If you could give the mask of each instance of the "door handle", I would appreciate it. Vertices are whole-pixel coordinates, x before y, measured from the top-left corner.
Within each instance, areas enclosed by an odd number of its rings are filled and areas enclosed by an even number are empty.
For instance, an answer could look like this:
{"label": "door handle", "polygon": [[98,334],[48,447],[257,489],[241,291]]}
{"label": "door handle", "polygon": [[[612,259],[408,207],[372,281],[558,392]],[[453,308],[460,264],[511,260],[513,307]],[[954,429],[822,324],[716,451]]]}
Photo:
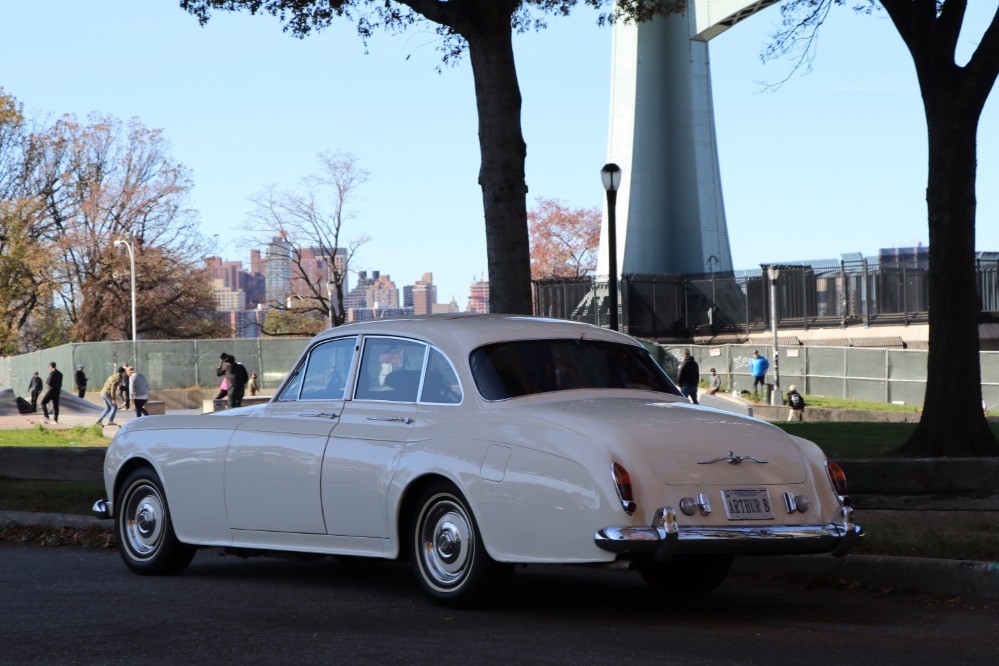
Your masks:
{"label": "door handle", "polygon": [[406,424],[412,424],[415,422],[414,419],[406,417],[367,417],[367,420],[377,421],[394,422],[398,422]]}
{"label": "door handle", "polygon": [[333,412],[313,411],[307,412],[301,412],[299,416],[304,417],[308,417],[329,418],[331,419],[339,417],[337,416],[339,415]]}

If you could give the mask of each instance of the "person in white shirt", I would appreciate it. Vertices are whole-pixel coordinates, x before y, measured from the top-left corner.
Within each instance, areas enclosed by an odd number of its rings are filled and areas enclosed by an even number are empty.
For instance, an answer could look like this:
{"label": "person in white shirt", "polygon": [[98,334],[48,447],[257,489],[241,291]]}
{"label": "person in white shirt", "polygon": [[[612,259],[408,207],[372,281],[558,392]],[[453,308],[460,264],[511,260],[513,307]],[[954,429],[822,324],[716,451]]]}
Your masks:
{"label": "person in white shirt", "polygon": [[132,402],[135,409],[136,417],[147,416],[148,414],[144,407],[149,398],[149,389],[147,380],[142,374],[136,371],[134,367],[129,366],[125,369],[129,379],[129,390]]}

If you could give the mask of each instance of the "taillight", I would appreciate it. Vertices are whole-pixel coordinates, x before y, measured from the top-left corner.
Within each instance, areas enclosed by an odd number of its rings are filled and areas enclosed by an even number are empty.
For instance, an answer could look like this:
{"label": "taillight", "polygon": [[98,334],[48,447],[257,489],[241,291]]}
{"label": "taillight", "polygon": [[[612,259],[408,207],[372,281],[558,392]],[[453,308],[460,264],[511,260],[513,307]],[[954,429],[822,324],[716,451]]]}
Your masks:
{"label": "taillight", "polygon": [[637,505],[634,500],[630,476],[626,469],[616,462],[612,462],[612,473],[616,489],[624,511],[629,515],[633,514],[637,507]]}
{"label": "taillight", "polygon": [[836,493],[840,498],[841,503],[845,506],[850,506],[850,501],[845,474],[841,467],[831,460],[826,460],[826,467],[831,483]]}

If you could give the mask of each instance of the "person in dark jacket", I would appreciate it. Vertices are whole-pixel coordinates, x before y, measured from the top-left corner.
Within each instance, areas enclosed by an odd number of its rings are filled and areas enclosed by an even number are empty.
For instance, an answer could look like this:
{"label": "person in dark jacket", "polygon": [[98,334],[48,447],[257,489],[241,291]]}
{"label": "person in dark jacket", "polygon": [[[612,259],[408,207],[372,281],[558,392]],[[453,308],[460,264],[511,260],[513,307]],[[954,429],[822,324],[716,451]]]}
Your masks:
{"label": "person in dark jacket", "polygon": [[80,364],[75,374],[75,384],[79,398],[83,399],[86,392],[88,379],[84,372],[85,365]]}
{"label": "person in dark jacket", "polygon": [[220,357],[220,361],[217,371],[217,376],[224,376],[228,385],[228,393],[226,397],[228,409],[241,406],[241,402],[245,391],[245,386],[248,380],[248,374],[244,366],[238,363],[233,355],[222,353]]}
{"label": "person in dark jacket", "polygon": [[803,398],[798,392],[795,385],[791,385],[787,397],[787,403],[790,408],[788,417],[788,421],[803,421],[803,415],[806,404]]}
{"label": "person in dark jacket", "polygon": [[691,355],[689,349],[685,349],[683,353],[683,357],[678,370],[678,384],[682,394],[686,397],[694,404],[698,404],[697,396],[697,392],[699,380],[699,366]]}
{"label": "person in dark jacket", "polygon": [[53,421],[58,424],[59,410],[59,401],[63,378],[62,373],[56,369],[56,363],[51,361],[49,365],[50,371],[49,375],[46,381],[47,389],[41,401],[45,422],[49,421],[48,403],[52,402],[53,412]]}
{"label": "person in dark jacket", "polygon": [[118,390],[120,399],[121,407],[127,410],[131,407],[131,397],[129,386],[129,377],[126,370],[131,366],[125,363],[124,368],[126,373],[121,382]]}
{"label": "person in dark jacket", "polygon": [[43,389],[43,383],[37,371],[29,381],[29,386],[28,388],[30,396],[32,412],[37,412],[37,407],[38,397],[41,393]]}

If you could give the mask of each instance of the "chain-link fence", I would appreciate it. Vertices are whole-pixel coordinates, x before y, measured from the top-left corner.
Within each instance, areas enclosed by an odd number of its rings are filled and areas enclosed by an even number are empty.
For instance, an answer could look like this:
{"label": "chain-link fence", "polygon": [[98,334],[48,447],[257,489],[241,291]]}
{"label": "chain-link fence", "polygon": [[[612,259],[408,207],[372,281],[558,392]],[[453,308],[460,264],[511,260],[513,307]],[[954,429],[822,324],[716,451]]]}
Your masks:
{"label": "chain-link fence", "polygon": [[264,388],[275,387],[286,375],[311,338],[253,338],[249,339],[218,339],[175,341],[139,341],[134,344],[128,341],[71,344],[19,356],[0,359],[0,388],[12,388],[19,394],[26,394],[28,382],[35,371],[45,378],[48,372],[48,364],[54,361],[64,375],[64,386],[68,391],[73,385],[73,375],[79,365],[84,364],[90,390],[98,389],[116,368],[126,363],[132,364],[148,379],[151,389],[162,389],[217,386],[221,380],[216,375],[220,354],[224,352],[231,354],[252,373],[257,373]]}
{"label": "chain-link fence", "polygon": [[[781,389],[786,392],[793,383],[801,393],[824,396],[881,402],[893,402],[916,406],[922,405],[925,393],[928,351],[922,350],[870,349],[850,347],[795,347],[780,347],[779,371]],[[766,381],[773,383],[773,346],[730,345],[713,346],[679,345],[665,347],[667,354],[679,360],[684,349],[689,349],[698,364],[703,379],[713,367],[722,379],[724,390],[753,390],[753,379],[748,369],[754,349],[771,362]],[[999,407],[999,352],[981,352],[982,392],[987,405]]]}

